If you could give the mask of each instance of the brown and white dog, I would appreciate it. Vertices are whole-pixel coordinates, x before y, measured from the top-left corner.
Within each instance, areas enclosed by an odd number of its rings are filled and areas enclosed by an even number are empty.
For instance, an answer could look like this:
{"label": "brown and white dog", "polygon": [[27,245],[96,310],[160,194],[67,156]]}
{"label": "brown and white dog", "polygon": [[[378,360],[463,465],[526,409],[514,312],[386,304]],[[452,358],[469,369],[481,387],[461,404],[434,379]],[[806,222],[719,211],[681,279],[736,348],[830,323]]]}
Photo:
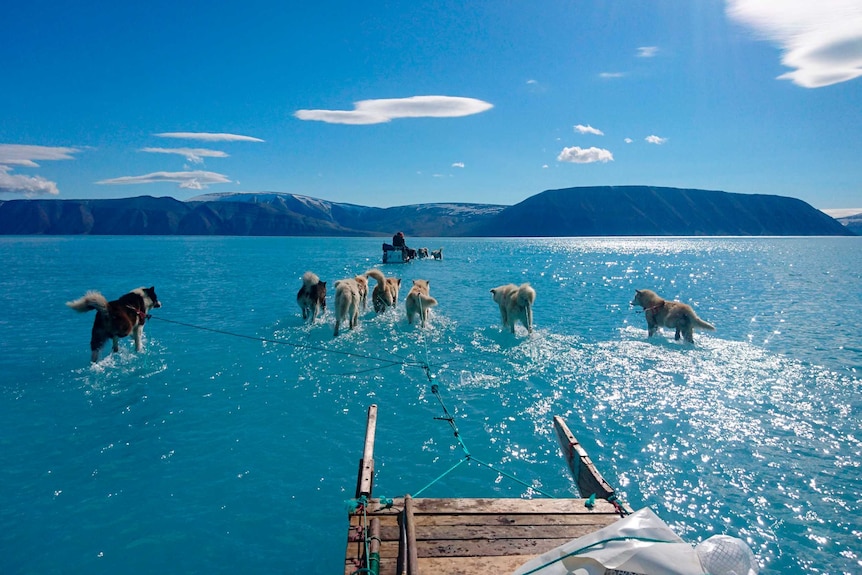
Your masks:
{"label": "brown and white dog", "polygon": [[350,329],[352,329],[358,324],[359,312],[366,308],[368,285],[366,276],[362,275],[358,275],[353,278],[338,280],[334,283],[335,289],[335,310],[336,320],[334,332],[334,336],[338,336],[341,322],[347,321]]}
{"label": "brown and white dog", "polygon": [[417,315],[419,316],[422,328],[426,324],[429,308],[438,304],[437,300],[430,296],[430,281],[422,279],[413,280],[413,285],[406,298],[405,305],[407,315],[408,323],[413,323],[413,318]]}
{"label": "brown and white dog", "polygon": [[514,335],[516,322],[520,321],[530,334],[532,331],[533,318],[532,307],[537,293],[527,282],[519,286],[512,284],[503,285],[490,290],[493,299],[499,306],[503,327],[508,327]]}
{"label": "brown and white dog", "polygon": [[142,334],[144,325],[151,309],[162,307],[153,287],[140,287],[122,296],[118,300],[109,301],[98,291],[89,291],[82,297],[76,300],[67,302],[66,305],[79,312],[97,311],[91,334],[91,362],[98,362],[100,350],[109,338],[113,340],[112,352],[118,352],[118,340],[133,334],[136,352],[142,351]]}
{"label": "brown and white dog", "polygon": [[376,268],[367,271],[365,275],[376,280],[376,285],[372,293],[372,301],[374,309],[376,313],[381,313],[396,306],[400,289],[401,279],[392,277],[387,279],[382,272]]}
{"label": "brown and white dog", "polygon": [[639,305],[644,309],[644,313],[648,326],[648,337],[654,336],[659,327],[675,329],[675,340],[680,340],[681,333],[686,342],[693,343],[693,329],[715,330],[714,326],[700,319],[696,314],[691,306],[680,302],[665,300],[652,291],[646,289],[637,291],[630,305]]}
{"label": "brown and white dog", "polygon": [[302,318],[312,324],[320,313],[325,312],[326,304],[326,282],[321,282],[318,276],[312,272],[308,271],[303,274],[302,279],[303,284],[297,294],[297,302],[302,311]]}

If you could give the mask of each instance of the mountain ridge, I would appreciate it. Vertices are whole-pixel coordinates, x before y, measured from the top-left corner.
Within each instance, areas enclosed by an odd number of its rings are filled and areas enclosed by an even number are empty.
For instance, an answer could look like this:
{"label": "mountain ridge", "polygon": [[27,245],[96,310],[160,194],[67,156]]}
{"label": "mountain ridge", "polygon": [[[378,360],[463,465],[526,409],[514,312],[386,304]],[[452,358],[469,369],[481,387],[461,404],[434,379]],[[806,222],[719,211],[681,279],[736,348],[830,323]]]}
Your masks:
{"label": "mountain ridge", "polygon": [[591,186],[542,191],[512,206],[453,202],[415,204],[383,208],[336,202],[304,195],[275,192],[232,192],[207,194],[182,201],[169,197],[141,196],[117,199],[33,199],[0,201],[0,235],[228,235],[291,236],[388,236],[398,229],[411,236],[472,237],[661,236],[685,236],[856,235],[848,227],[799,199],[782,196],[648,186]]}

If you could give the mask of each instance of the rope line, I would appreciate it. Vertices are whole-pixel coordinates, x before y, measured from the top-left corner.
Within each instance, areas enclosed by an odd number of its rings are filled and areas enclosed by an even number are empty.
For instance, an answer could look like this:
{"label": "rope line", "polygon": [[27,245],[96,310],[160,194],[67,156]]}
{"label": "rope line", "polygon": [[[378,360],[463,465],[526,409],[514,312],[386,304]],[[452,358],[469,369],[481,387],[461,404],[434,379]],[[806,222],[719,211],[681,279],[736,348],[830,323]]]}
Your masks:
{"label": "rope line", "polygon": [[352,352],[341,351],[323,347],[306,344],[297,343],[286,340],[241,334],[234,332],[168,319],[152,315],[151,319],[209,332],[260,342],[292,346],[292,347],[330,353],[369,360],[390,364],[390,366],[403,365],[403,366],[424,367],[424,363],[409,361],[403,358],[396,360],[378,357]]}

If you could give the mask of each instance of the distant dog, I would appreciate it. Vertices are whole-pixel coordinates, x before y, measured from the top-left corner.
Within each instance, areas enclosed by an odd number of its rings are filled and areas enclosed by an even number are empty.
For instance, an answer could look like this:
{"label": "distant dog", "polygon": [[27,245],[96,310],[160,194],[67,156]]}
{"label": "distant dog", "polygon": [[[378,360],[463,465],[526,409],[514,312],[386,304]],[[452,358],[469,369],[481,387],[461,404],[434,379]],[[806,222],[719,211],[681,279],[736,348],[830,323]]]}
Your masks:
{"label": "distant dog", "polygon": [[82,297],[76,300],[67,302],[66,305],[79,312],[97,311],[91,334],[91,362],[98,362],[100,350],[110,337],[113,341],[112,352],[118,352],[118,340],[133,334],[136,352],[142,351],[142,334],[144,325],[151,309],[162,307],[153,287],[140,287],[110,302],[99,291],[89,291]]}
{"label": "distant dog", "polygon": [[654,336],[659,327],[675,329],[675,340],[680,340],[681,333],[686,342],[693,343],[693,329],[715,330],[714,326],[700,319],[689,305],[679,302],[665,300],[652,291],[646,289],[637,291],[630,305],[639,305],[644,309],[644,313],[648,326],[648,337]]}
{"label": "distant dog", "polygon": [[297,302],[302,311],[302,318],[312,324],[320,313],[325,312],[326,304],[326,282],[321,282],[318,276],[312,272],[308,271],[303,274],[302,279],[303,284],[297,294]]}
{"label": "distant dog", "polygon": [[371,269],[364,274],[376,280],[377,283],[372,293],[372,301],[374,309],[376,313],[382,313],[388,308],[396,306],[401,282],[401,278],[386,278],[380,270],[376,269]]}
{"label": "distant dog", "polygon": [[413,323],[413,318],[417,315],[419,316],[422,328],[426,324],[429,308],[438,304],[437,300],[429,295],[430,283],[428,280],[421,279],[413,280],[413,285],[406,298],[405,305],[407,315],[408,323]]}
{"label": "distant dog", "polygon": [[428,248],[424,247],[420,248],[418,248],[417,253],[418,257],[421,259],[430,257],[429,254]]}
{"label": "distant dog", "polygon": [[533,329],[533,315],[532,308],[537,293],[527,282],[519,286],[512,284],[503,285],[490,290],[493,299],[499,306],[503,327],[508,327],[514,335],[516,322],[520,321],[530,334]]}
{"label": "distant dog", "polygon": [[431,254],[433,258],[434,259],[438,260],[442,260],[442,253],[443,249],[442,247],[440,248],[432,251]]}
{"label": "distant dog", "polygon": [[334,332],[334,337],[339,334],[341,322],[348,322],[349,329],[355,328],[358,323],[359,311],[365,309],[367,298],[367,278],[363,275],[359,275],[352,278],[339,280],[335,282],[335,310],[336,320]]}

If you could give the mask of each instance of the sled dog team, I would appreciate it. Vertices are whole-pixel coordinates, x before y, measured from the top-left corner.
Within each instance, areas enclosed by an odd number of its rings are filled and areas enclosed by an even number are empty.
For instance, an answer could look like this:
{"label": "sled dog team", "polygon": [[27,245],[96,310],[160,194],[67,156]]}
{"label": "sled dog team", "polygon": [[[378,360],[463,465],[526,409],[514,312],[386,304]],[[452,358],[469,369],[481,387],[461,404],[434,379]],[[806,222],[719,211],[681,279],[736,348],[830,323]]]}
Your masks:
{"label": "sled dog team", "polygon": [[[117,353],[119,339],[133,335],[136,351],[141,352],[143,328],[151,310],[162,306],[153,287],[138,288],[110,302],[98,291],[88,291],[82,298],[67,302],[67,306],[79,312],[97,311],[92,329],[90,345],[92,362],[98,361],[100,350],[108,340],[112,339],[112,351]],[[401,278],[386,277],[379,269],[371,269],[363,274],[334,282],[335,323],[334,336],[338,335],[343,322],[350,330],[357,326],[360,312],[366,309],[369,277],[375,280],[376,284],[371,295],[375,313],[382,313],[397,305]],[[648,337],[652,337],[660,327],[675,329],[675,339],[693,343],[693,329],[715,330],[713,326],[698,317],[691,306],[680,302],[665,300],[650,290],[637,290],[630,305],[642,307],[648,327]],[[537,292],[527,283],[519,285],[512,284],[501,285],[490,290],[492,299],[499,307],[502,326],[515,334],[515,326],[518,321],[532,334],[533,324],[533,306]],[[312,324],[326,309],[327,283],[308,270],[302,277],[302,284],[296,298],[304,320]],[[430,281],[416,278],[405,299],[405,307],[408,323],[412,324],[417,317],[422,328],[427,324],[429,309],[439,303],[430,294]]]}

